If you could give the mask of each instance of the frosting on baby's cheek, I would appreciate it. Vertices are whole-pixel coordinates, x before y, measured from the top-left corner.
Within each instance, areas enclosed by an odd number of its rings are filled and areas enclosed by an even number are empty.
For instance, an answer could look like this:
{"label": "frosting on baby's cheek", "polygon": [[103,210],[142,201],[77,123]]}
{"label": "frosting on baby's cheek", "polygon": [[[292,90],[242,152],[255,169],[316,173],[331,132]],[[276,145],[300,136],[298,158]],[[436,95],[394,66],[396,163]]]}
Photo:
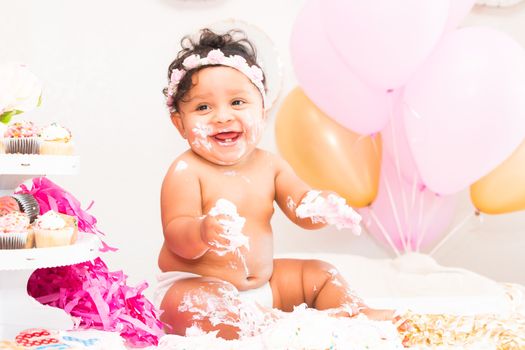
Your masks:
{"label": "frosting on baby's cheek", "polygon": [[245,119],[246,130],[249,134],[248,142],[252,144],[256,144],[258,141],[264,129],[265,123],[263,118],[255,117],[250,113],[248,113]]}
{"label": "frosting on baby's cheek", "polygon": [[208,125],[199,122],[196,125],[191,131],[194,139],[193,138],[192,145],[196,148],[198,148],[203,147],[209,151],[211,150],[212,146],[209,140],[208,141],[208,137],[212,132],[212,128]]}

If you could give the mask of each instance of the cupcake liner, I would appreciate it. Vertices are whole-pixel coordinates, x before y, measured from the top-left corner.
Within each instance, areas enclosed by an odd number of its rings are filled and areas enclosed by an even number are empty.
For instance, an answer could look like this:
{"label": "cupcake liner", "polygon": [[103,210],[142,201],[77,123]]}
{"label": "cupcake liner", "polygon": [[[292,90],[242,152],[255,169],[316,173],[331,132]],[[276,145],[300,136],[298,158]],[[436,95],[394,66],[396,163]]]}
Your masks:
{"label": "cupcake liner", "polygon": [[40,148],[41,140],[35,137],[28,137],[24,138],[4,138],[4,145],[6,154],[39,154]]}
{"label": "cupcake liner", "polygon": [[73,155],[73,146],[72,142],[45,141],[43,141],[40,146],[40,154],[45,155]]}
{"label": "cupcake liner", "polygon": [[75,228],[71,227],[66,227],[62,229],[53,229],[55,230],[46,229],[34,228],[35,238],[35,243],[37,248],[53,247],[60,246],[65,246],[73,244],[76,239]]}
{"label": "cupcake liner", "polygon": [[16,200],[20,208],[20,210],[28,216],[32,223],[37,217],[39,215],[40,209],[39,205],[35,198],[30,194],[16,194],[14,195],[10,196]]}
{"label": "cupcake liner", "polygon": [[34,237],[32,233],[28,232],[19,232],[17,233],[0,233],[0,249],[21,249],[32,248],[34,241]]}

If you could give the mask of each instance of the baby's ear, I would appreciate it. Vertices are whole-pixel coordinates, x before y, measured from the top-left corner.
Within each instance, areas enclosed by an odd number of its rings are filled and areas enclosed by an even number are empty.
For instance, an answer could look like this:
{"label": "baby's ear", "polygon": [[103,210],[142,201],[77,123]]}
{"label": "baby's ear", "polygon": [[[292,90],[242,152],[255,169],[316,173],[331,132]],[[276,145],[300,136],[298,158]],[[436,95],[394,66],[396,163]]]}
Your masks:
{"label": "baby's ear", "polygon": [[170,117],[172,122],[179,132],[184,139],[186,139],[186,133],[185,128],[183,123],[182,118],[179,112],[173,112]]}

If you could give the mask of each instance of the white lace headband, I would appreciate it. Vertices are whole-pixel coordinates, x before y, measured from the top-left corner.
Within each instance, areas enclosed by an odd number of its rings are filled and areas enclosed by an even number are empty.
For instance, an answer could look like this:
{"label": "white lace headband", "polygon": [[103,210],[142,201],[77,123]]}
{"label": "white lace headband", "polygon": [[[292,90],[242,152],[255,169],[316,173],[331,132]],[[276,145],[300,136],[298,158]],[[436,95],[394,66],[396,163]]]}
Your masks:
{"label": "white lace headband", "polygon": [[266,96],[263,81],[263,71],[256,65],[249,66],[245,58],[239,55],[225,56],[223,52],[219,49],[210,50],[205,58],[195,54],[187,57],[183,62],[182,65],[184,69],[174,69],[171,74],[170,81],[167,92],[168,96],[166,102],[170,112],[176,111],[174,100],[179,84],[185,75],[187,71],[201,66],[212,65],[222,65],[234,68],[246,75],[256,87],[257,87],[261,94],[263,102],[263,106],[266,107]]}

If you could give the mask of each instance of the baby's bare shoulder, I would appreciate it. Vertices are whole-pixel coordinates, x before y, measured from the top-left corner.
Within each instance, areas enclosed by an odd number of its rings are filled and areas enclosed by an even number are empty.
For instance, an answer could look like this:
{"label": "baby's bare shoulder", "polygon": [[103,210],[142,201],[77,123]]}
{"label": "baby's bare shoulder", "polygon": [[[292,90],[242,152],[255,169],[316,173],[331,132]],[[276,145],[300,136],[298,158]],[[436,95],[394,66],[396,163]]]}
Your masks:
{"label": "baby's bare shoulder", "polygon": [[182,175],[197,175],[198,170],[202,167],[202,165],[197,156],[190,150],[188,150],[177,157],[172,163],[168,171],[167,175],[173,175],[177,174]]}
{"label": "baby's bare shoulder", "polygon": [[283,170],[284,169],[286,169],[291,166],[279,155],[265,150],[258,149],[259,154],[258,156],[259,162],[264,163],[271,166],[274,170],[277,173]]}

